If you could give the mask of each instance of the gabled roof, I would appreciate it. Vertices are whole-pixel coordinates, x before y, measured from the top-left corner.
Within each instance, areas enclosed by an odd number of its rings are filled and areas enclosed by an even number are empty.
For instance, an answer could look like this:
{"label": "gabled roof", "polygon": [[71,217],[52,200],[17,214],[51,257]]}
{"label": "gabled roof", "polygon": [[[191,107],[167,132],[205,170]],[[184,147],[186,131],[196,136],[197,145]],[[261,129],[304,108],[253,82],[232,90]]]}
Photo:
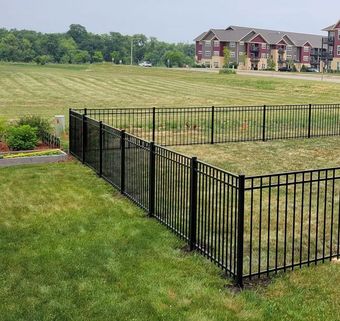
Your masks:
{"label": "gabled roof", "polygon": [[194,39],[194,41],[200,41],[204,38],[207,33],[208,32],[203,32],[203,33],[199,35],[199,36]]}
{"label": "gabled roof", "polygon": [[336,23],[321,30],[324,31],[332,31],[337,28],[337,27],[340,23],[340,21],[339,19]]}
{"label": "gabled roof", "polygon": [[[263,29],[237,26],[232,25],[225,29],[211,29],[210,31],[214,33],[217,39],[223,42],[237,42],[241,41],[248,42],[255,37],[259,35],[270,44],[276,44],[280,42],[284,37],[289,38],[285,40],[285,41],[297,46],[303,46],[306,42],[310,43],[312,47],[321,48],[322,44],[322,36],[320,35],[305,34],[292,32],[279,31]],[[207,31],[200,40],[203,40],[208,33]],[[198,39],[199,37],[194,40]]]}

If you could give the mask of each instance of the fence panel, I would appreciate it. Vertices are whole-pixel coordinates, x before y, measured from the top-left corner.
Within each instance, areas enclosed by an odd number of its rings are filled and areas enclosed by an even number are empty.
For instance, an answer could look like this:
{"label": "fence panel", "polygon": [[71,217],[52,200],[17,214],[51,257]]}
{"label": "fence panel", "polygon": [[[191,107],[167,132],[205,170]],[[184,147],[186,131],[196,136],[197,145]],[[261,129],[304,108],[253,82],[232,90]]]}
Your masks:
{"label": "fence panel", "polygon": [[266,106],[265,140],[286,139],[295,138],[304,138],[308,137],[309,127],[309,113],[310,105],[288,105],[286,106]]}
{"label": "fence panel", "polygon": [[83,116],[77,112],[70,110],[70,115],[69,122],[70,120],[69,131],[69,145],[70,153],[76,157],[80,160],[82,159],[83,151]]}
{"label": "fence panel", "polygon": [[236,261],[237,238],[238,222],[237,218],[238,204],[238,176],[226,172],[204,163],[198,161],[198,181],[197,228],[196,235],[197,249],[203,254],[227,271],[230,276],[236,276]]}
{"label": "fence panel", "polygon": [[305,265],[316,264],[320,261],[324,261],[339,256],[340,184],[340,168],[329,169],[256,176],[246,178],[245,220],[244,239],[244,276],[258,276],[281,270],[293,269]]}
{"label": "fence panel", "polygon": [[99,122],[95,120],[88,117],[84,117],[86,132],[84,148],[85,150],[85,156],[84,163],[93,169],[99,174],[100,168],[100,126]]}
{"label": "fence panel", "polygon": [[152,134],[153,124],[153,108],[116,108],[114,109],[86,109],[87,115],[95,119],[103,121],[103,123],[117,129],[124,130],[129,133],[140,138],[150,141],[153,140]]}
{"label": "fence panel", "polygon": [[189,108],[160,108],[156,110],[155,123],[155,143],[162,145],[180,145],[203,144],[211,142],[212,116],[212,107],[191,107]]}
{"label": "fence panel", "polygon": [[117,188],[121,190],[121,131],[118,130],[106,125],[102,125],[102,142],[103,146],[102,151],[102,176],[109,182]]}
{"label": "fence panel", "polygon": [[324,136],[329,136],[340,135],[340,105],[336,104],[331,105],[312,105],[311,114],[311,136],[317,137]]}
{"label": "fence panel", "polygon": [[123,192],[141,207],[148,211],[149,207],[149,187],[150,147],[150,143],[129,134],[124,134],[124,170],[125,172],[123,176],[124,182],[124,187]]}
{"label": "fence panel", "polygon": [[262,139],[263,117],[263,106],[245,106],[243,107],[225,107],[215,108],[214,127],[214,142],[218,143],[229,142],[254,141]]}
{"label": "fence panel", "polygon": [[189,236],[189,223],[190,201],[190,158],[158,146],[155,146],[155,205],[154,216],[160,221],[184,239],[188,240]]}

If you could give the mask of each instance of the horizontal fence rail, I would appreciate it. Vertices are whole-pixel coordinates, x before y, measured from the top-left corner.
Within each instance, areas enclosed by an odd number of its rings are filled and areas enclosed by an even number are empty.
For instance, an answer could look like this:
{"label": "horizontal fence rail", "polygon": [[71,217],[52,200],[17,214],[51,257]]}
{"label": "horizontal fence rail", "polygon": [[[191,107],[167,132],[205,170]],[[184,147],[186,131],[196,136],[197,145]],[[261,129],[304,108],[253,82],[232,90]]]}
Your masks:
{"label": "horizontal fence rail", "polygon": [[[334,168],[254,176],[236,175],[155,144],[153,140],[157,138],[163,144],[174,144],[209,143],[227,138],[234,141],[306,137],[332,135],[340,129],[335,121],[337,105],[305,105],[301,106],[280,106],[246,107],[232,109],[218,108],[184,111],[165,109],[159,114],[156,109],[140,109],[130,116],[131,124],[128,118],[129,110],[116,109],[113,116],[112,110],[70,110],[70,152],[139,206],[187,242],[190,250],[196,250],[216,264],[239,285],[243,286],[244,279],[250,279],[338,258],[340,254],[340,168]],[[175,118],[188,123],[188,115],[192,115],[191,124],[195,122],[206,129],[195,133],[189,129],[184,137],[174,123],[169,127],[170,120]],[[247,132],[236,132],[241,120],[247,118]],[[166,129],[160,134],[156,120],[163,116]],[[315,117],[318,113],[323,114],[320,118]],[[266,122],[266,127],[261,126],[261,122]]]}
{"label": "horizontal fence rail", "polygon": [[82,114],[86,113],[90,117],[101,121],[110,126],[127,132],[141,138],[164,146],[235,142],[250,141],[261,141],[280,139],[307,138],[340,135],[340,104],[307,104],[303,105],[275,105],[253,106],[205,107],[170,108],[126,108],[104,109],[84,109],[74,110]]}

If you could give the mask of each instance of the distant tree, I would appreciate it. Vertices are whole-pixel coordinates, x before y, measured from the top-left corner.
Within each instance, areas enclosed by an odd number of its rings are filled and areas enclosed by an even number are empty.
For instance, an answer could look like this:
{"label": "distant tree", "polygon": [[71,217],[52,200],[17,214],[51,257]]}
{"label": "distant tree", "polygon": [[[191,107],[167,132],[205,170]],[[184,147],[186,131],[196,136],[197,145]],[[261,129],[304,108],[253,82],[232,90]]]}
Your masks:
{"label": "distant tree", "polygon": [[47,55],[41,55],[43,56],[39,56],[35,58],[36,63],[42,65],[44,65],[48,63],[53,61],[53,58],[51,56]]}
{"label": "distant tree", "polygon": [[103,53],[100,51],[95,51],[92,57],[92,61],[95,62],[103,62],[104,58],[103,60]]}
{"label": "distant tree", "polygon": [[231,57],[231,55],[230,51],[226,46],[223,51],[224,58],[223,60],[225,69],[226,68],[230,67],[229,66],[230,61]]}
{"label": "distant tree", "polygon": [[77,50],[74,54],[72,63],[80,64],[89,62],[90,58],[90,56],[88,52],[84,50]]}
{"label": "distant tree", "polygon": [[267,68],[270,70],[275,70],[276,64],[271,56],[269,59],[268,57],[267,64]]}
{"label": "distant tree", "polygon": [[172,50],[174,51],[169,51],[165,53],[164,59],[165,61],[163,62],[167,64],[168,60],[169,62],[169,67],[181,67],[184,65],[185,59],[185,55],[181,52],[177,50]]}
{"label": "distant tree", "polygon": [[75,42],[79,45],[80,44],[86,40],[88,34],[86,28],[83,26],[79,24],[71,24],[67,33],[70,37],[72,37]]}

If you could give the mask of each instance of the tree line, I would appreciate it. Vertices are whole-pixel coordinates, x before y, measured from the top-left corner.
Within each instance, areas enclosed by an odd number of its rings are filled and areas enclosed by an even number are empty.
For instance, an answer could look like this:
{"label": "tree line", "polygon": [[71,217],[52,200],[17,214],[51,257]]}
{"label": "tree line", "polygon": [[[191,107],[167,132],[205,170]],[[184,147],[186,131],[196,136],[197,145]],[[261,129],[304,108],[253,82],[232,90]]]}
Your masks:
{"label": "tree line", "polygon": [[138,34],[131,36],[127,35],[123,35],[117,32],[111,32],[107,34],[95,34],[87,31],[84,26],[77,24],[72,24],[66,33],[44,33],[27,30],[18,30],[14,29],[8,30],[4,28],[0,29],[0,60],[11,62],[37,62],[38,64],[55,63],[74,64],[104,62],[102,61],[111,62],[117,64],[131,64],[131,46],[133,52],[132,56],[133,64],[136,64],[142,61],[148,61],[155,65],[177,66],[180,67],[194,64],[195,46],[191,44],[180,43],[172,44],[161,41],[153,37],[149,38],[142,34]]}

